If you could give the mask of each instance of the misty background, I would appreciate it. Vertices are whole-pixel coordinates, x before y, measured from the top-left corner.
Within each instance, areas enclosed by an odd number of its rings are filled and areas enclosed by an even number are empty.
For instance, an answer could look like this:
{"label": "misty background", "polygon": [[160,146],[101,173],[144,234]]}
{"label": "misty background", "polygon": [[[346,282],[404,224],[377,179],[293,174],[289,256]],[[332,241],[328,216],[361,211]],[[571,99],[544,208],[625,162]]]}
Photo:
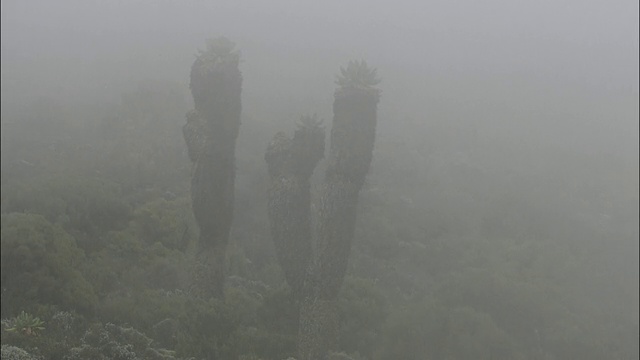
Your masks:
{"label": "misty background", "polygon": [[348,59],[370,59],[384,76],[385,101],[380,104],[382,135],[388,127],[401,129],[408,117],[424,122],[442,120],[471,123],[483,134],[495,134],[587,152],[637,156],[638,36],[638,4],[634,1],[504,1],[481,2],[457,1],[410,2],[405,0],[392,5],[385,1],[347,1],[343,2],[281,1],[265,3],[258,1],[133,1],[31,1],[27,2],[5,1],[2,6],[2,100],[5,105],[24,102],[34,95],[92,103],[99,99],[117,100],[121,93],[147,78],[185,83],[194,52],[210,34],[224,34],[235,41],[243,52],[244,98],[245,114],[296,115],[302,112],[328,112],[336,66]]}
{"label": "misty background", "polygon": [[[637,1],[395,1],[76,1],[1,1],[2,168],[3,190],[34,175],[23,163],[39,166],[47,160],[30,148],[75,138],[92,131],[106,135],[105,120],[130,115],[146,124],[158,120],[166,131],[143,139],[174,138],[165,149],[181,167],[164,169],[154,180],[140,180],[141,188],[156,186],[181,196],[188,192],[189,165],[180,142],[186,111],[193,107],[188,84],[190,66],[206,38],[223,35],[234,41],[241,52],[243,120],[238,141],[237,207],[235,240],[255,264],[262,250],[271,248],[266,222],[264,149],[275,132],[288,129],[301,114],[316,113],[330,125],[335,75],[349,59],[365,59],[382,77],[374,160],[361,201],[351,275],[385,281],[371,258],[393,268],[398,277],[385,279],[390,284],[406,278],[408,286],[398,292],[430,294],[433,284],[465,282],[457,260],[435,265],[436,259],[447,259],[449,240],[478,257],[477,268],[506,271],[522,252],[505,250],[514,238],[518,248],[547,256],[536,265],[542,280],[555,281],[568,292],[562,301],[597,319],[617,322],[628,354],[637,354],[638,313],[639,29]],[[3,212],[16,211],[7,196],[3,193]],[[500,326],[508,330],[509,317],[493,316]],[[152,109],[148,115],[137,112],[137,103]],[[572,254],[577,258],[553,258],[553,253]],[[155,144],[153,156],[163,153],[162,144]],[[424,249],[426,258],[410,258]],[[588,273],[576,263],[590,263]],[[417,265],[429,258],[434,264]],[[483,257],[484,251],[500,255]]]}

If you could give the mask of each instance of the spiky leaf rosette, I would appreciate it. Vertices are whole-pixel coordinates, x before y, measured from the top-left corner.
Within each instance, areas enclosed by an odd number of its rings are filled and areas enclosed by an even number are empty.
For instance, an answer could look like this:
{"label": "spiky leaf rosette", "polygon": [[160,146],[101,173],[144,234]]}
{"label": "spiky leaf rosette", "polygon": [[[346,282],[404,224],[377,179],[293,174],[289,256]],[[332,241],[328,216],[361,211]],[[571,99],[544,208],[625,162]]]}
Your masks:
{"label": "spiky leaf rosette", "polygon": [[38,331],[44,330],[44,321],[28,313],[22,311],[19,315],[10,321],[10,325],[4,330],[10,332],[18,332],[22,333],[26,335],[36,335]]}
{"label": "spiky leaf rosette", "polygon": [[355,89],[366,90],[376,95],[379,95],[379,90],[374,87],[379,84],[381,80],[377,77],[377,69],[373,68],[370,68],[364,60],[356,61],[358,60],[353,60],[348,63],[346,67],[340,67],[340,73],[337,77],[335,83],[340,87],[336,92],[337,95],[350,89]]}

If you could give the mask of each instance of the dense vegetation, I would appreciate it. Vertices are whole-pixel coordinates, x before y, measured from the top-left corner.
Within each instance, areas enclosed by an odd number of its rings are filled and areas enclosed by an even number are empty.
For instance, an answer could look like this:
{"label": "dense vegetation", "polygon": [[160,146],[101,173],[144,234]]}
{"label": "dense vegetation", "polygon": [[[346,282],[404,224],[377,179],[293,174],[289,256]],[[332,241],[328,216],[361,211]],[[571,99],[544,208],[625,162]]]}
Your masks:
{"label": "dense vegetation", "polygon": [[[2,113],[2,357],[20,359],[284,359],[295,356],[298,325],[296,298],[278,261],[267,216],[269,174],[263,157],[278,119],[263,119],[260,114],[244,114],[237,144],[237,172],[234,219],[225,259],[227,278],[224,298],[201,299],[189,292],[190,270],[196,257],[198,230],[191,208],[190,191],[191,166],[181,130],[188,107],[184,90],[179,84],[148,83],[124,95],[120,104],[99,104],[87,108],[43,99]],[[554,149],[514,162],[513,151],[520,146],[500,138],[481,138],[453,122],[426,117],[403,123],[402,133],[378,133],[369,176],[360,191],[353,243],[345,278],[337,298],[339,352],[331,356],[341,359],[638,359],[638,170],[612,158],[600,159]],[[313,197],[314,177],[306,177]]]}

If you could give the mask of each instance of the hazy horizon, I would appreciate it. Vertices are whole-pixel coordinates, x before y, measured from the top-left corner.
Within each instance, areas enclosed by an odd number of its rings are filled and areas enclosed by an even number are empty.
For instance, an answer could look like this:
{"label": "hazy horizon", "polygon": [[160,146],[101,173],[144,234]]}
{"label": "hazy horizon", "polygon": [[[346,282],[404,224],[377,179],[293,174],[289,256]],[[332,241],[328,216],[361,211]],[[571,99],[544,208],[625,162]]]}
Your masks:
{"label": "hazy horizon", "polygon": [[[101,98],[117,102],[121,93],[148,79],[182,83],[186,90],[189,67],[205,38],[224,35],[236,42],[243,59],[245,114],[281,114],[283,109],[271,109],[266,104],[283,103],[292,118],[307,112],[329,115],[334,74],[348,59],[365,59],[382,74],[385,101],[381,105],[381,127],[410,118],[455,121],[461,118],[491,132],[505,131],[511,136],[529,135],[543,142],[553,136],[545,130],[551,125],[560,138],[575,137],[571,141],[587,152],[587,148],[638,158],[638,3],[633,1],[605,2],[601,1],[529,2],[522,1],[460,2],[399,2],[391,6],[382,1],[307,2],[283,1],[264,3],[259,1],[183,2],[159,1],[31,1],[27,2],[3,1],[2,6],[2,103],[27,102],[36,96],[91,102]],[[555,145],[564,140],[552,139]]]}

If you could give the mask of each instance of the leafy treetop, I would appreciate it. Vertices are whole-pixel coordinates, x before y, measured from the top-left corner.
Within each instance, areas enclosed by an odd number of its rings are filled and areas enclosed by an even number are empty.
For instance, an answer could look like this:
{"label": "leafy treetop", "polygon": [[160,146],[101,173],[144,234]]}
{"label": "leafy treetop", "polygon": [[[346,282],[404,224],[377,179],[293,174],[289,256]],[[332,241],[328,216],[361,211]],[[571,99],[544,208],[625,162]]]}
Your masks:
{"label": "leafy treetop", "polygon": [[239,63],[240,53],[234,50],[236,44],[225,37],[219,37],[206,40],[206,50],[198,50],[197,59],[201,64],[201,69],[205,71],[211,69],[218,64],[225,63],[231,63],[235,64]]}
{"label": "leafy treetop", "polygon": [[318,128],[322,129],[323,120],[318,117],[316,113],[312,115],[302,115],[299,121],[296,122],[298,129],[314,129]]}
{"label": "leafy treetop", "polygon": [[350,61],[349,62],[346,68],[342,67],[340,68],[341,74],[337,76],[336,84],[343,88],[351,87],[360,88],[371,88],[380,83],[380,80],[377,76],[377,69],[368,67],[367,62],[363,60],[357,61]]}

